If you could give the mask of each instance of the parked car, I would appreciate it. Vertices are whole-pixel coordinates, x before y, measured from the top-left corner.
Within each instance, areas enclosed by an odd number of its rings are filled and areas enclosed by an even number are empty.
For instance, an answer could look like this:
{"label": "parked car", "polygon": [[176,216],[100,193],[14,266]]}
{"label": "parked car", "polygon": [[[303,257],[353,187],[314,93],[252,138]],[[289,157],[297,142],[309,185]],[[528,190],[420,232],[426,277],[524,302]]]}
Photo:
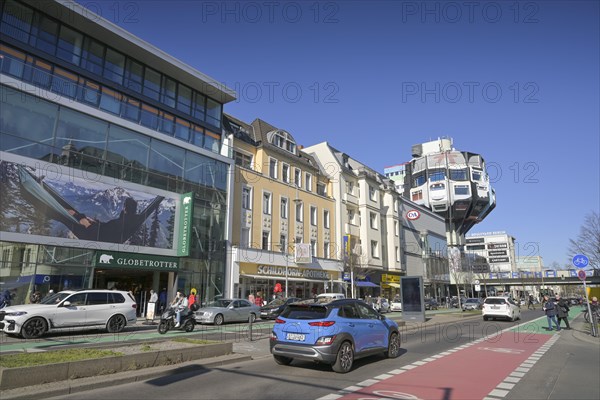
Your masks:
{"label": "parked car", "polygon": [[276,363],[287,366],[294,360],[314,361],[332,365],[334,372],[345,373],[351,370],[355,359],[383,352],[389,358],[399,357],[400,352],[400,337],[397,323],[378,313],[363,301],[355,299],[343,299],[324,303],[312,302],[289,304],[275,321],[270,340],[270,350]]}
{"label": "parked car", "polygon": [[344,299],[345,295],[342,293],[324,293],[317,295],[317,299],[316,297],[317,302],[324,302],[322,301],[328,302],[332,300],[340,299]]}
{"label": "parked car", "polygon": [[265,306],[261,307],[260,312],[260,319],[274,319],[278,317],[285,307],[287,305],[291,303],[297,302],[303,300],[296,297],[291,297],[286,299],[282,298],[278,298],[274,299]]}
{"label": "parked car", "polygon": [[425,304],[425,310],[438,310],[439,306],[439,305],[436,299],[430,298],[432,299],[425,299],[424,306]]}
{"label": "parked car", "polygon": [[260,314],[260,307],[244,299],[219,299],[200,309],[195,312],[195,318],[197,323],[212,323],[215,325],[221,325],[226,322],[254,321]]}
{"label": "parked car", "polygon": [[394,298],[390,303],[390,311],[402,311],[402,306],[401,299],[399,298]]}
{"label": "parked car", "polygon": [[513,300],[506,297],[495,297],[487,297],[484,301],[482,311],[483,309],[483,318],[486,322],[489,318],[493,319],[500,318],[514,321],[521,318],[521,313],[520,308]]}
{"label": "parked car", "polygon": [[479,310],[482,308],[483,304],[481,299],[477,298],[467,298],[465,302],[462,305],[462,309],[463,311],[472,310]]}
{"label": "parked car", "polygon": [[125,291],[93,289],[88,289],[77,291],[62,291],[46,297],[40,303],[11,306],[0,310],[0,330],[10,335],[19,335],[26,339],[37,338],[47,333],[66,330],[75,331],[94,329],[105,329],[110,333],[121,332],[127,324],[135,323],[137,305],[132,295]]}

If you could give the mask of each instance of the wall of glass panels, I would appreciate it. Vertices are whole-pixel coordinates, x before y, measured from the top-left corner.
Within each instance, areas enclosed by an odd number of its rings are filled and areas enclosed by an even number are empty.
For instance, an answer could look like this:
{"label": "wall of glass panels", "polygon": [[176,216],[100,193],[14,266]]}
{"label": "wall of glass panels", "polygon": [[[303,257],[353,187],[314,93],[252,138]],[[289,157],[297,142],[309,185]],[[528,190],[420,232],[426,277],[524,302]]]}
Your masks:
{"label": "wall of glass panels", "polygon": [[143,102],[52,64],[4,44],[0,44],[0,71],[54,93],[70,101],[74,100],[116,115],[167,135],[209,150],[216,153],[220,153],[220,135],[203,128]]}
{"label": "wall of glass panels", "polygon": [[82,33],[15,0],[7,0],[3,2],[0,21],[0,33],[84,70],[93,77],[101,78],[139,94],[191,117],[207,123],[217,128],[221,128],[222,112],[222,104],[151,68],[125,55],[101,42]]}

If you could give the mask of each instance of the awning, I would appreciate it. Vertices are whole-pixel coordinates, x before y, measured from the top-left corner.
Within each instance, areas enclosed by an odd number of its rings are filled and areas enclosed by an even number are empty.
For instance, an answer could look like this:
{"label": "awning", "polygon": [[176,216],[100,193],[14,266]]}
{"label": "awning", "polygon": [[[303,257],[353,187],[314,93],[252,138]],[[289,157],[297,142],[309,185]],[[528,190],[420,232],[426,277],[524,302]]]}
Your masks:
{"label": "awning", "polygon": [[400,288],[400,285],[397,283],[389,282],[391,283],[383,283],[383,285],[385,285],[396,288]]}
{"label": "awning", "polygon": [[380,286],[371,282],[365,281],[356,281],[355,284],[355,286],[362,287],[378,287]]}

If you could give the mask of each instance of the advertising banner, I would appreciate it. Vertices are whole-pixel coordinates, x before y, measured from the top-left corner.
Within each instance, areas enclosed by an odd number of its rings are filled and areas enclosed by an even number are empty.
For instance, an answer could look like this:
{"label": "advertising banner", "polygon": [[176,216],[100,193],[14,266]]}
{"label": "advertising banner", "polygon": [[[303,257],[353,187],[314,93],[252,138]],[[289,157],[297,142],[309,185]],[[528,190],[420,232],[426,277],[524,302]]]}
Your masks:
{"label": "advertising banner", "polygon": [[30,159],[0,152],[0,190],[2,194],[0,205],[0,229],[4,240],[74,247],[171,255],[177,255],[176,243],[180,240],[180,221],[176,219],[181,195],[135,184],[63,166]]}
{"label": "advertising banner", "polygon": [[311,263],[312,261],[311,250],[310,244],[304,243],[296,243],[295,246],[295,263],[299,264],[303,263],[304,264]]}
{"label": "advertising banner", "polygon": [[190,242],[192,221],[193,203],[193,193],[189,192],[181,196],[180,205],[179,237],[178,256],[189,256]]}
{"label": "advertising banner", "polygon": [[126,253],[106,251],[97,251],[94,258],[94,266],[98,268],[117,268],[133,270],[156,270],[166,272],[173,272],[178,270],[179,266],[179,259],[175,257],[168,257],[136,253]]}

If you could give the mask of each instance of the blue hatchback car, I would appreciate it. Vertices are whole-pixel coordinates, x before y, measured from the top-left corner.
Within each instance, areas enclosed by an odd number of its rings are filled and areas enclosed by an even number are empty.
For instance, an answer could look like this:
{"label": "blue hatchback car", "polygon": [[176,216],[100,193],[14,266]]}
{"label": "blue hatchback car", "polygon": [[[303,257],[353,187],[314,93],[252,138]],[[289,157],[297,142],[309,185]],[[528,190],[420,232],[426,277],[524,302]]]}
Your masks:
{"label": "blue hatchback car", "polygon": [[352,299],[343,299],[324,303],[307,301],[288,305],[276,320],[271,334],[270,349],[276,362],[282,365],[289,365],[294,359],[319,362],[330,364],[335,372],[345,373],[350,371],[355,359],[383,352],[389,358],[399,357],[401,342],[397,323],[380,314],[363,301]]}

